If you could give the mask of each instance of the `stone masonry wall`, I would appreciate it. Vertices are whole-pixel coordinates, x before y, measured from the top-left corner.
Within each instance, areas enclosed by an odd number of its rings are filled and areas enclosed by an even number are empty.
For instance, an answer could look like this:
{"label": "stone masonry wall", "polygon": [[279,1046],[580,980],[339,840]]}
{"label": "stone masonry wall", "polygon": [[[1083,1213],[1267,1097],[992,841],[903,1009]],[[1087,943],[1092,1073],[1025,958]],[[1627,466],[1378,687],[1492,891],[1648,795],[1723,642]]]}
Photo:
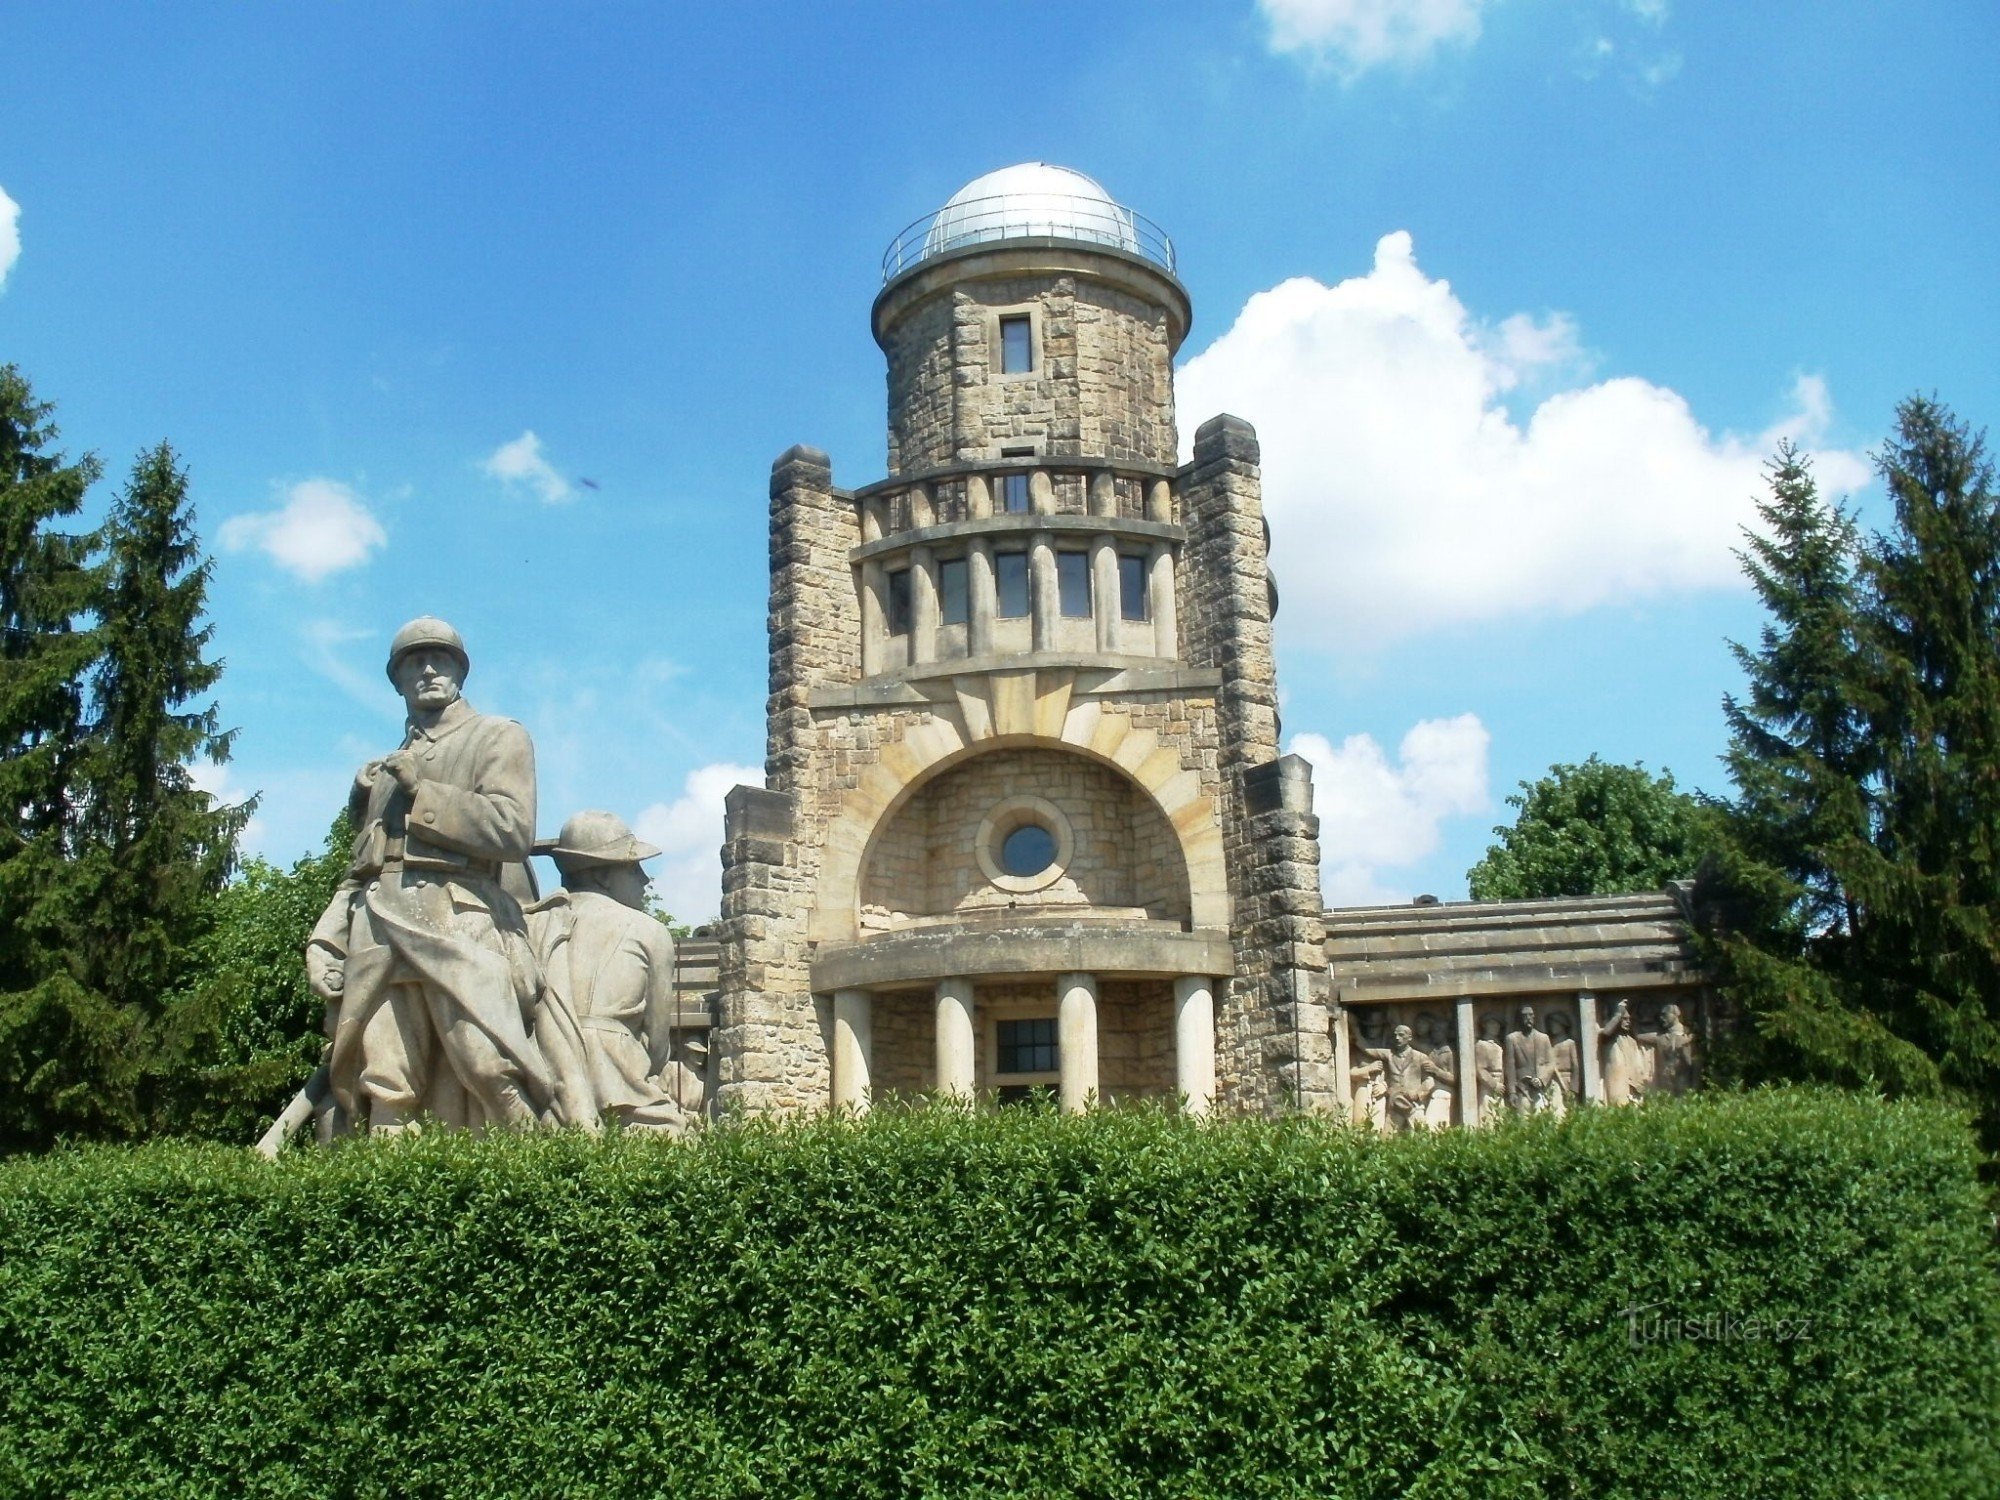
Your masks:
{"label": "stone masonry wall", "polygon": [[[1176,452],[1169,331],[1165,311],[1085,276],[978,280],[939,294],[906,312],[888,332],[890,473],[899,474],[996,457],[1003,446],[1035,444],[1044,453],[1172,463]],[[1032,306],[1037,317],[1037,367],[1029,374],[1000,375],[992,343],[996,311]]]}
{"label": "stone masonry wall", "polygon": [[[1258,443],[1253,428],[1236,417],[1218,416],[1201,425],[1182,489],[1182,512],[1190,534],[1180,579],[1183,650],[1191,662],[1219,667],[1224,675],[1218,707],[1221,728],[1224,842],[1236,912],[1232,935],[1238,970],[1217,1000],[1217,1071],[1224,1102],[1242,1108],[1268,1110],[1294,1103],[1329,1108],[1335,1100],[1328,1022],[1316,819],[1311,815],[1310,774],[1303,762],[1278,769],[1279,724]],[[1253,777],[1262,794],[1249,795]]]}
{"label": "stone masonry wall", "polygon": [[[911,915],[1000,908],[1075,905],[1145,908],[1149,918],[1185,920],[1188,910],[1187,877],[1171,827],[1146,796],[1118,772],[1071,752],[1013,747],[993,750],[939,777],[900,810],[871,851],[862,886],[863,907]],[[1058,807],[1070,824],[1074,846],[1063,876],[1042,891],[1019,895],[994,886],[978,863],[976,843],[981,822],[997,803],[1028,792]]]}

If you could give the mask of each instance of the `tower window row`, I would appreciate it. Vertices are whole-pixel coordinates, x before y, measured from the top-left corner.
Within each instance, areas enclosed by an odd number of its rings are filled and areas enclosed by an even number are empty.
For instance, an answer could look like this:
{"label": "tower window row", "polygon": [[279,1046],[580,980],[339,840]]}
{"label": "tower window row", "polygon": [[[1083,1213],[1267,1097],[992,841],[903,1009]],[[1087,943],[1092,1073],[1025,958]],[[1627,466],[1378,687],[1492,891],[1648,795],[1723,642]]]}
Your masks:
{"label": "tower window row", "polygon": [[[1029,555],[1025,549],[996,549],[992,555],[995,590],[995,616],[1000,619],[1026,619],[1032,617],[1032,578]],[[1093,568],[1088,550],[1064,548],[1055,550],[1057,613],[1065,619],[1092,619],[1094,612]],[[938,560],[936,585],[939,625],[969,625],[972,615],[970,560],[964,556]],[[1146,622],[1153,618],[1148,599],[1148,556],[1121,551],[1116,562],[1119,619],[1130,622]],[[912,569],[907,567],[887,570],[886,621],[890,635],[906,635],[914,626]]]}

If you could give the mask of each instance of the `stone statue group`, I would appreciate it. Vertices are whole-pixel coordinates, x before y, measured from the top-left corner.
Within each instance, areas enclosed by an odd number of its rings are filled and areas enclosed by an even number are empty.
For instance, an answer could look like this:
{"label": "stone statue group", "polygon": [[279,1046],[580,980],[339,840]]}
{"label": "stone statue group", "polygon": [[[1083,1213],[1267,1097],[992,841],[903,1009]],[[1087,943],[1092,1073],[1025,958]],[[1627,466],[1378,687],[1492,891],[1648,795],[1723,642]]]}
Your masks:
{"label": "stone statue group", "polygon": [[[704,1048],[674,1039],[673,944],[666,927],[645,911],[645,860],[657,854],[611,812],[579,812],[550,841],[536,842],[536,778],[532,743],[520,724],[476,712],[461,693],[471,663],[459,632],[440,619],[424,616],[405,625],[392,640],[386,671],[408,707],[406,733],[398,749],[361,767],[348,800],[355,836],[345,878],[315,927],[305,955],[308,984],[327,1006],[326,1061],[258,1145],[269,1156],[310,1120],[322,1140],[359,1128],[386,1135],[432,1122],[459,1127],[562,1125],[593,1129],[612,1119],[632,1128],[679,1132],[700,1113],[705,1089]],[[528,857],[547,853],[563,875],[563,889],[538,900]]]}
{"label": "stone statue group", "polygon": [[[1460,1086],[1455,1049],[1437,1013],[1424,1011],[1411,1024],[1395,1024],[1385,1039],[1381,1013],[1350,1013],[1352,1117],[1386,1133],[1452,1124]],[[1580,1047],[1569,1015],[1558,1010],[1549,1016],[1547,1031],[1538,1025],[1534,1006],[1521,1004],[1510,1030],[1499,1013],[1485,1013],[1474,1045],[1469,1120],[1490,1122],[1506,1111],[1563,1113],[1583,1097]],[[1629,1004],[1621,999],[1598,1029],[1598,1066],[1607,1105],[1632,1105],[1650,1094],[1682,1094],[1699,1082],[1693,1035],[1675,1002],[1662,1006],[1658,1027],[1637,1031]]]}

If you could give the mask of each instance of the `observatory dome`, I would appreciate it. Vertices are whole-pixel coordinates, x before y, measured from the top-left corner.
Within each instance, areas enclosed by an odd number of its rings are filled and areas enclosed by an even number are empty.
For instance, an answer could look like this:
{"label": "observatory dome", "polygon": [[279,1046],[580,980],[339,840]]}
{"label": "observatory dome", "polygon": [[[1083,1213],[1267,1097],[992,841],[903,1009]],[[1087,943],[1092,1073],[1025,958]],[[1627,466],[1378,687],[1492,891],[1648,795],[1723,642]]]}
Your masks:
{"label": "observatory dome", "polygon": [[1169,270],[1173,268],[1172,246],[1158,227],[1114,200],[1098,182],[1083,173],[1050,163],[1028,162],[986,173],[963,186],[943,207],[901,234],[885,258],[885,275],[891,277],[917,261],[962,248],[1010,239],[1049,238],[1105,247],[1143,257]]}

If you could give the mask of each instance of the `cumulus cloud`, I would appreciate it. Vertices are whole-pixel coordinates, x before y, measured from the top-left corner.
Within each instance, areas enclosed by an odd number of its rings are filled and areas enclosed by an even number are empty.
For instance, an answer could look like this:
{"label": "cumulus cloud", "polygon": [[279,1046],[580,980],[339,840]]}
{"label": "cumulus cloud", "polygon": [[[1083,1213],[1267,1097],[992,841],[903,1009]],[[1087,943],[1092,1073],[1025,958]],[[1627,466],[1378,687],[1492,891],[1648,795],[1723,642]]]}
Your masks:
{"label": "cumulus cloud", "polygon": [[4,190],[0,187],[0,288],[4,287],[7,276],[19,257],[21,246],[19,231],[20,207]]}
{"label": "cumulus cloud", "polygon": [[[1444,281],[1420,270],[1407,232],[1382,237],[1369,273],[1330,286],[1302,276],[1252,296],[1227,331],[1185,365],[1177,385],[1188,432],[1199,418],[1226,410],[1254,423],[1262,441],[1266,501],[1290,638],[1326,648],[1367,647],[1448,627],[1545,612],[1569,614],[1689,590],[1742,586],[1734,549],[1762,488],[1761,466],[1779,436],[1812,450],[1824,439],[1833,408],[1823,380],[1798,378],[1782,420],[1754,436],[1710,432],[1675,391],[1630,375],[1583,383],[1580,333],[1565,315],[1476,320]],[[1821,448],[1814,455],[1823,492],[1842,495],[1868,481],[1863,454]],[[1519,418],[1509,406],[1532,392],[1541,398]]]}
{"label": "cumulus cloud", "polygon": [[723,839],[724,798],[735,785],[763,786],[763,770],[733,763],[714,763],[694,769],[685,779],[681,795],[671,802],[651,804],[632,823],[636,837],[660,847],[663,857],[649,865],[657,898],[677,921],[700,923],[713,919],[719,910],[721,871],[719,852]]}
{"label": "cumulus cloud", "polygon": [[1269,47],[1276,53],[1301,55],[1350,79],[1383,64],[1411,65],[1423,62],[1443,46],[1471,44],[1479,35],[1484,0],[1259,0],[1259,6],[1269,26]]}
{"label": "cumulus cloud", "polygon": [[1490,733],[1476,715],[1469,713],[1450,718],[1419,721],[1404,735],[1393,762],[1372,735],[1350,735],[1338,746],[1313,732],[1294,735],[1288,748],[1313,763],[1314,805],[1321,824],[1322,889],[1331,906],[1377,904],[1408,899],[1408,894],[1381,884],[1377,872],[1408,867],[1437,849],[1443,819],[1485,812],[1489,806],[1488,775]]}
{"label": "cumulus cloud", "polygon": [[482,462],[482,469],[488,476],[499,480],[510,488],[525,487],[546,504],[560,504],[574,497],[573,487],[549,462],[543,452],[541,441],[532,430],[525,430],[520,437],[501,445]]}
{"label": "cumulus cloud", "polygon": [[384,529],[353,488],[332,479],[314,478],[294,484],[286,491],[286,502],[276,510],[243,514],[226,519],[219,530],[220,543],[227,551],[259,550],[283,569],[306,583],[317,583],[334,574],[363,564],[388,541]]}

